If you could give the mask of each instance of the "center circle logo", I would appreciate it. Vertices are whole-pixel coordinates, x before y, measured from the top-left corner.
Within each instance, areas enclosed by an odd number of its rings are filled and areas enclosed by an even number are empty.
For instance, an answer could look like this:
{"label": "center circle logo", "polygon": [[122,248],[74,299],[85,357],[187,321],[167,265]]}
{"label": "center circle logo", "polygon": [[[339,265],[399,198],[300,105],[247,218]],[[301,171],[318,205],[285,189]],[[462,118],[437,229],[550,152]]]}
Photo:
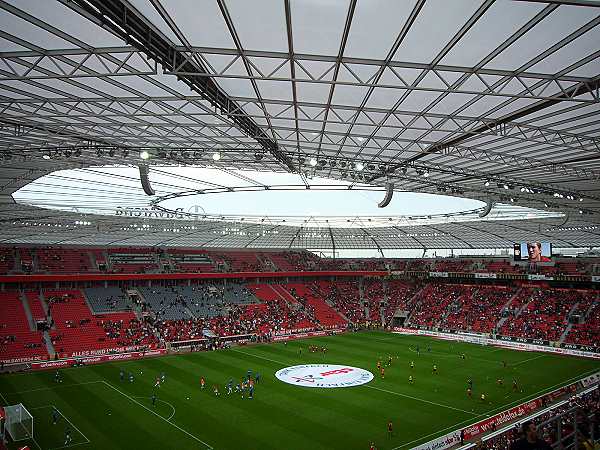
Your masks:
{"label": "center circle logo", "polygon": [[373,374],[365,369],[342,365],[320,364],[304,364],[285,368],[280,370],[275,373],[276,378],[286,383],[304,387],[321,388],[336,388],[358,386],[370,382],[373,378]]}

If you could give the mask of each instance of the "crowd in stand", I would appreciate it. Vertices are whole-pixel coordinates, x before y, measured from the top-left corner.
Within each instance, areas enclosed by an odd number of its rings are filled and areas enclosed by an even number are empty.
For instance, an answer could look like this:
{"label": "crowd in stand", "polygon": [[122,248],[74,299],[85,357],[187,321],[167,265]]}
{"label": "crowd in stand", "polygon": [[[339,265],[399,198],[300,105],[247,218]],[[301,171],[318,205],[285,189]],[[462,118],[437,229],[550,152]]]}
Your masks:
{"label": "crowd in stand", "polygon": [[[222,250],[216,251],[196,249],[114,248],[109,250],[93,248],[84,249],[57,247],[22,248],[0,247],[0,272],[5,273],[95,273],[99,272],[130,273],[153,273],[181,271],[231,272],[298,271],[343,271],[354,270],[377,271],[397,270],[405,271],[473,272],[520,273],[535,273],[576,275],[600,273],[600,265],[595,260],[579,259],[556,260],[555,265],[514,265],[509,258],[458,258],[406,259],[374,258],[323,258],[307,251],[287,251],[283,252]],[[187,256],[193,269],[185,268]],[[16,267],[16,261],[20,261],[20,267]],[[196,259],[199,264],[193,264]]]}
{"label": "crowd in stand", "polygon": [[[543,423],[563,414],[566,414],[558,420],[561,428],[561,436],[565,438],[557,448],[572,448],[575,438],[573,425],[574,413],[577,417],[578,439],[579,447],[574,450],[592,450],[596,448],[589,444],[592,435],[596,440],[600,434],[600,391],[596,389],[591,392],[572,396],[568,402],[541,415],[536,417],[534,422],[541,425],[537,427],[537,437],[550,445],[559,445],[557,422]],[[510,449],[517,441],[523,437],[519,424],[515,424],[513,428],[503,433],[486,440],[482,440],[477,443],[476,449],[483,450],[503,450]],[[573,408],[577,409],[572,413]]]}
{"label": "crowd in stand", "polygon": [[[292,330],[325,329],[334,326],[374,324],[392,326],[397,312],[408,318],[408,325],[439,329],[485,333],[586,345],[585,351],[597,349],[600,338],[600,297],[597,291],[533,287],[469,285],[429,281],[421,284],[405,281],[368,280],[322,281],[284,285],[245,285],[241,282],[201,283],[192,285],[144,288],[158,297],[152,302],[141,302],[134,308],[147,318],[139,320],[131,310],[131,303],[121,312],[112,312],[102,316],[92,314],[81,291],[46,291],[44,297],[47,304],[48,325],[52,342],[58,351],[86,345],[105,347],[152,346],[167,342],[202,339],[206,329],[216,336],[247,335],[267,336]],[[41,333],[36,339],[21,339],[18,332],[0,329],[0,346],[30,345],[39,347],[44,344]],[[184,314],[167,316],[163,312],[178,309]],[[333,313],[339,320],[329,323]],[[314,305],[325,308],[318,313]],[[28,329],[27,321],[23,320],[23,329]],[[110,303],[112,291],[105,300]],[[20,308],[20,299],[13,304]],[[77,336],[86,341],[78,342]]]}
{"label": "crowd in stand", "polygon": [[517,310],[512,310],[510,319],[505,322],[500,331],[501,334],[511,336],[527,336],[531,338],[552,341],[559,341],[568,323],[568,315],[573,307],[584,299],[588,294],[576,290],[556,289],[547,289],[528,288],[521,292]]}
{"label": "crowd in stand", "polygon": [[429,327],[438,327],[443,325],[448,314],[450,314],[454,305],[468,301],[463,297],[470,296],[471,286],[431,283],[418,293],[413,303],[413,309],[410,318],[410,323],[414,325]]}
{"label": "crowd in stand", "polygon": [[441,327],[456,330],[464,330],[479,333],[491,333],[494,329],[503,308],[510,300],[515,293],[515,289],[511,287],[504,288],[500,287],[474,286],[465,291],[464,295],[449,305],[449,313],[441,323]]}
{"label": "crowd in stand", "polygon": [[364,308],[361,304],[358,283],[351,281],[344,281],[346,282],[329,283],[328,288],[324,292],[326,298],[329,303],[333,304],[336,309],[344,315],[349,322],[354,323],[362,323],[366,322],[366,318]]}

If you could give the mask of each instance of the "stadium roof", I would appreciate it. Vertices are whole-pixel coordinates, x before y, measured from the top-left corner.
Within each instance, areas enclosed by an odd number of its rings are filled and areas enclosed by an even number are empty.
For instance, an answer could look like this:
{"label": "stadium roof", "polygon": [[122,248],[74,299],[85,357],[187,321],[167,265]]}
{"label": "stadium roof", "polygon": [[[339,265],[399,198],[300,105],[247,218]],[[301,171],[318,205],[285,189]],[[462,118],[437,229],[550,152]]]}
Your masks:
{"label": "stadium roof", "polygon": [[[598,246],[600,213],[600,3],[583,1],[307,0],[239,1],[77,0],[25,2],[0,0],[0,195],[5,243],[100,243],[113,241],[123,245],[180,245],[329,248],[492,248],[532,239],[553,241],[558,247]],[[94,166],[119,165],[136,167],[139,163],[150,165],[150,182],[156,181],[161,166],[193,165],[242,174],[244,170],[297,173],[300,185],[310,187],[314,176],[356,185],[385,187],[389,182],[399,191],[438,193],[502,204],[511,202],[537,210],[478,220],[474,211],[433,224],[391,217],[394,227],[370,224],[366,217],[358,228],[331,226],[326,218],[315,224],[289,224],[275,218],[245,223],[244,218],[207,217],[182,226],[160,219],[145,224],[157,232],[144,233],[135,218],[88,216],[63,211],[90,193],[131,198],[131,206],[144,196],[142,189],[80,177],[80,186],[64,185],[67,197],[54,211],[16,204],[11,194],[34,180],[61,169],[93,170]],[[171,172],[171,182],[154,186],[158,198],[177,196],[191,188]],[[172,237],[173,230],[185,226],[203,227]],[[148,160],[139,160],[142,151],[148,152]]]}

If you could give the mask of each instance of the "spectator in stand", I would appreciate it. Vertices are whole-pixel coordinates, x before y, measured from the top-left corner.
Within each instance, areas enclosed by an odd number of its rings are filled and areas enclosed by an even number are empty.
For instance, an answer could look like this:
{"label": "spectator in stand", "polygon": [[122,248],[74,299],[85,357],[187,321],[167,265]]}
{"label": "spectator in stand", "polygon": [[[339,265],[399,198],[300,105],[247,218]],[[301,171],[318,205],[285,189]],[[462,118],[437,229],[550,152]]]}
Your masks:
{"label": "spectator in stand", "polygon": [[523,437],[512,444],[511,450],[552,450],[551,446],[546,442],[538,438],[536,424],[532,421],[528,420],[523,423],[521,428],[521,432]]}

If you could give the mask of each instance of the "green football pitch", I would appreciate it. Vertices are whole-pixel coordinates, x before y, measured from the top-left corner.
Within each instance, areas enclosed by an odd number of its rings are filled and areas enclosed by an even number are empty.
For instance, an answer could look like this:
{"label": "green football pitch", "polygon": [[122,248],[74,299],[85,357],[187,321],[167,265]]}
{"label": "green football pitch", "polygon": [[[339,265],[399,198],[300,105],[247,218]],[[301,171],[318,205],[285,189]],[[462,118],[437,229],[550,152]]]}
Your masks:
{"label": "green football pitch", "polygon": [[[65,369],[60,371],[62,382],[55,382],[55,371],[15,374],[0,377],[0,398],[4,404],[22,403],[34,416],[34,441],[19,442],[41,450],[75,447],[101,449],[310,449],[368,449],[371,441],[380,449],[406,449],[510,407],[600,369],[600,363],[591,360],[517,351],[378,332],[362,332],[281,343],[238,347],[226,350],[167,356],[149,359]],[[309,388],[284,383],[275,378],[275,372],[285,367],[313,363],[341,364],[367,369],[376,376],[371,382],[360,386],[330,389]],[[239,380],[249,370],[261,373],[261,381],[256,386],[253,400],[239,394],[226,395],[223,388],[229,379]],[[162,372],[166,374],[166,382],[157,389],[157,401],[153,407],[150,399],[156,377]],[[378,358],[386,364],[390,354],[393,359],[382,380],[376,368]],[[134,383],[120,380],[119,369],[135,374]],[[308,352],[308,345],[327,346],[326,354]],[[466,396],[466,379],[473,379],[473,399]],[[512,378],[519,380],[523,392],[512,392]],[[64,446],[65,428],[71,429],[72,442]],[[221,395],[215,397],[211,388],[214,383],[220,385]],[[58,424],[52,424],[52,407],[58,411]],[[387,424],[390,419],[394,425],[393,435],[388,437]],[[206,389],[200,390],[200,376],[206,377]],[[502,387],[496,383],[498,377],[506,380]],[[438,366],[438,374],[432,374],[433,363]],[[486,393],[486,402],[479,400],[481,392]],[[408,366],[411,360],[416,364],[413,370]],[[415,351],[416,345],[421,348],[420,356]],[[407,382],[412,373],[414,384]]]}

